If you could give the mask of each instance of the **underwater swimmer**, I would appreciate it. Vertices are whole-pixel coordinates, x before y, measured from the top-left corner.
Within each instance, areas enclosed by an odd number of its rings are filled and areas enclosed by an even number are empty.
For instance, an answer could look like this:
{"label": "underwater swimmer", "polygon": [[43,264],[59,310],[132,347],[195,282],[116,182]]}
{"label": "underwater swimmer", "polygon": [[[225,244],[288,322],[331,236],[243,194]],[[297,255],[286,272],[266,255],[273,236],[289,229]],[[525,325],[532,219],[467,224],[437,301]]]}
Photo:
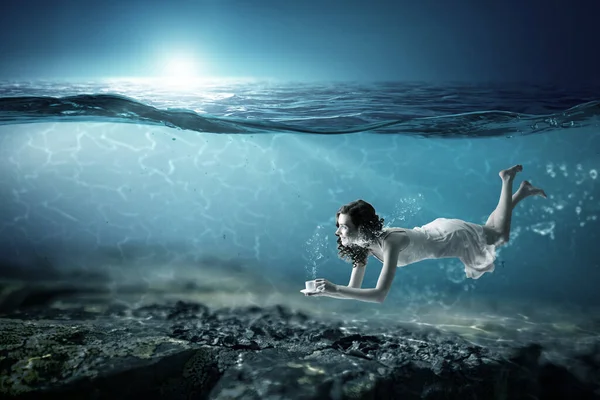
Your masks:
{"label": "underwater swimmer", "polygon": [[[403,266],[426,259],[459,258],[464,265],[467,278],[477,279],[485,273],[494,271],[495,249],[509,241],[512,211],[519,202],[527,197],[538,195],[546,199],[546,193],[541,189],[534,187],[527,181],[523,181],[514,195],[512,193],[513,182],[516,174],[522,170],[521,164],[498,172],[503,183],[497,208],[489,216],[485,226],[456,219],[439,218],[424,226],[411,229],[399,228],[383,228],[383,219],[377,215],[373,206],[361,199],[340,207],[336,215],[338,255],[353,264],[352,274],[348,286],[336,285],[325,279],[315,279],[315,291],[302,291],[307,296],[326,296],[336,298],[382,303],[388,294],[398,266]],[[361,288],[369,254],[384,264],[375,288]]]}

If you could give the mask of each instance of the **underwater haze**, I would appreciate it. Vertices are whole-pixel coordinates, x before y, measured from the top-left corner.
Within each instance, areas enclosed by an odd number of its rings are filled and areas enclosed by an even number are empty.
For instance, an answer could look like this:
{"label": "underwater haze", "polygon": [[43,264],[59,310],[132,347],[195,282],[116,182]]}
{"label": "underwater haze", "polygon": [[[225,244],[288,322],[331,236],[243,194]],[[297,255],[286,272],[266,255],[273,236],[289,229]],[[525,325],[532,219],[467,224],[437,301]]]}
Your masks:
{"label": "underwater haze", "polygon": [[[440,315],[492,314],[504,321],[512,318],[556,325],[575,310],[596,320],[600,317],[600,262],[597,249],[600,236],[600,106],[597,87],[565,91],[550,86],[401,83],[288,83],[269,81],[238,81],[204,82],[176,91],[145,81],[102,81],[90,82],[3,82],[0,94],[0,278],[8,282],[73,282],[84,292],[115,296],[129,294],[128,301],[139,302],[151,294],[190,297],[198,296],[228,304],[275,302],[343,314],[360,309],[373,316],[424,321],[444,325]],[[510,243],[498,249],[495,272],[469,280],[459,259],[428,260],[400,268],[384,305],[302,296],[305,280],[321,277],[346,286],[352,266],[337,257],[335,214],[341,205],[360,198],[371,203],[388,226],[413,228],[443,216],[483,224],[498,202],[501,184],[498,171],[516,164],[524,165],[514,185],[526,179],[545,190],[549,198],[529,197],[514,210]],[[374,287],[382,266],[376,259],[370,258],[363,287]],[[468,323],[459,329],[477,328]]]}

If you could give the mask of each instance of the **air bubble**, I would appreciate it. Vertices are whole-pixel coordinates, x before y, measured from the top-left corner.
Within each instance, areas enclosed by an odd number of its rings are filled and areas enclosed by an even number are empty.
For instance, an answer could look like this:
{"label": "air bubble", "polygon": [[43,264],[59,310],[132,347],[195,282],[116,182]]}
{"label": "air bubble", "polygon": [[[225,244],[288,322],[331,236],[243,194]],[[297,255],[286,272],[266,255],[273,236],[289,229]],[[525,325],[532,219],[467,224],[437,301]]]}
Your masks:
{"label": "air bubble", "polygon": [[324,233],[324,226],[318,224],[313,234],[305,243],[304,248],[306,256],[304,257],[307,262],[305,266],[305,270],[308,276],[310,276],[314,279],[317,273],[318,267],[327,262],[327,254],[329,251],[329,236]]}
{"label": "air bubble", "polygon": [[559,167],[560,171],[562,172],[564,177],[567,177],[568,175],[567,168],[566,164],[561,164]]}
{"label": "air bubble", "polygon": [[419,193],[416,198],[407,198],[401,199],[395,204],[393,213],[390,215],[382,215],[385,220],[385,227],[395,226],[393,225],[398,221],[405,221],[409,218],[411,218],[418,214],[422,207],[421,207],[420,203],[424,198],[423,194]]}
{"label": "air bubble", "polygon": [[551,239],[554,239],[554,233],[555,223],[554,221],[550,221],[548,222],[544,222],[536,224],[532,226],[531,225],[531,230],[543,236],[549,235]]}
{"label": "air bubble", "polygon": [[594,169],[593,169],[589,171],[589,174],[591,178],[595,180],[597,178],[598,174],[596,170]]}

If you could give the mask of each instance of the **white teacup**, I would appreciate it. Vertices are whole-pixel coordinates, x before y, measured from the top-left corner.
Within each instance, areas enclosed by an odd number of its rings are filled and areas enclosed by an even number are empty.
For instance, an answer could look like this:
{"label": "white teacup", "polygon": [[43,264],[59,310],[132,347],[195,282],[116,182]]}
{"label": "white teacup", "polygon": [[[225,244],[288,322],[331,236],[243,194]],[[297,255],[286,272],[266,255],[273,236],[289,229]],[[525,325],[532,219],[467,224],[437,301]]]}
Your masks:
{"label": "white teacup", "polygon": [[305,287],[307,291],[312,292],[316,291],[316,281],[314,280],[310,280],[305,282]]}

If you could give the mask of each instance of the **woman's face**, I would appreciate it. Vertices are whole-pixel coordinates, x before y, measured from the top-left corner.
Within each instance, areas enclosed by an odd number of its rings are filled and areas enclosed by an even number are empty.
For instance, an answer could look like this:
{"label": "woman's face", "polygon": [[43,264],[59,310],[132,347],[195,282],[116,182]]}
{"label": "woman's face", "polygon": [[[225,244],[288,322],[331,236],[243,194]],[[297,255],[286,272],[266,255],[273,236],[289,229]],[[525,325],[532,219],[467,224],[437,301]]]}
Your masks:
{"label": "woman's face", "polygon": [[338,227],[335,234],[341,238],[342,245],[347,246],[352,244],[356,245],[360,243],[359,236],[359,232],[355,225],[353,224],[350,216],[346,214],[340,214],[338,217]]}

